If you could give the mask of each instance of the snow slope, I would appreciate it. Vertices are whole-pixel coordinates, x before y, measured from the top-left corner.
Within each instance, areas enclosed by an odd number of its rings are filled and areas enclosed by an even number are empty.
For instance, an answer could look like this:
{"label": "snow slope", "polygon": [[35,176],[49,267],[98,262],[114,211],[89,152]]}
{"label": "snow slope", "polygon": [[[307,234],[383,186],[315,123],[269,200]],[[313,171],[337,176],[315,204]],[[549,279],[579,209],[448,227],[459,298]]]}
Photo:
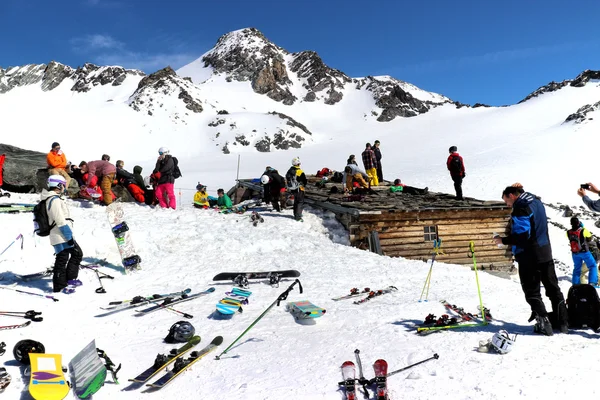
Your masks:
{"label": "snow slope", "polygon": [[[115,276],[114,281],[105,280],[106,296],[93,292],[99,285],[93,272],[79,272],[84,285],[71,295],[58,294],[60,302],[0,290],[0,298],[5,308],[42,311],[45,320],[22,329],[1,332],[9,348],[20,339],[30,338],[42,341],[48,352],[62,353],[65,364],[92,339],[116,362],[123,364],[119,385],[106,384],[94,399],[176,398],[194,393],[193,398],[243,397],[250,399],[343,399],[336,383],[341,380],[339,366],[346,360],[354,360],[353,349],[360,348],[366,377],[374,376],[370,366],[378,357],[387,359],[391,371],[439,353],[440,358],[389,378],[390,399],[410,398],[425,399],[442,397],[460,399],[558,399],[568,397],[572,382],[586,382],[595,369],[595,357],[589,352],[597,335],[585,330],[552,337],[533,335],[527,320],[530,312],[515,277],[506,279],[479,273],[483,301],[492,311],[495,320],[491,326],[416,336],[415,327],[429,312],[439,316],[445,312],[437,300],[446,299],[475,312],[478,301],[474,273],[465,267],[434,264],[429,302],[417,302],[429,265],[421,262],[382,257],[347,246],[346,234],[330,213],[306,211],[304,224],[292,220],[290,213],[261,212],[266,221],[254,228],[246,215],[224,215],[187,206],[174,211],[125,204],[127,220],[143,261],[143,270],[135,275],[122,275],[116,268],[120,259],[102,207],[79,208],[79,203],[69,201],[75,222],[75,234],[89,264],[105,258],[109,264],[100,270]],[[173,347],[162,342],[170,326],[182,317],[166,311],[139,317],[128,311],[101,318],[94,317],[108,301],[184,289],[203,290],[214,285],[216,293],[176,307],[195,316],[191,321],[205,345],[216,335],[224,336],[223,351],[292,281],[282,282],[278,289],[263,283],[252,283],[250,304],[230,321],[211,318],[215,303],[231,288],[231,283],[212,283],[211,278],[220,271],[298,269],[304,292],[292,291],[287,301],[309,300],[328,311],[315,325],[299,325],[285,310],[285,302],[272,310],[219,362],[212,356],[203,359],[169,386],[152,394],[128,385],[127,380],[152,364],[154,356]],[[31,214],[3,215],[0,242],[8,244],[20,231],[26,235],[23,249],[13,245],[1,258],[2,284],[13,282],[12,273],[33,273],[53,263],[52,249],[45,239],[29,236]],[[519,335],[513,352],[507,355],[481,354],[474,350],[480,340],[488,339],[501,328]],[[335,302],[330,298],[347,293],[351,287],[385,288],[393,284],[399,290],[357,306],[350,300]],[[6,398],[15,398],[26,389],[26,382],[19,378],[21,372],[8,355],[3,360],[14,381],[6,390]],[[18,288],[39,293],[50,290],[51,280],[19,283]],[[564,233],[552,228],[555,253],[566,254]],[[569,275],[559,272],[561,286],[565,294],[570,284]],[[19,195],[13,201],[35,201],[34,195]],[[20,321],[14,318],[0,317],[3,325]],[[587,393],[598,393],[592,386]]]}

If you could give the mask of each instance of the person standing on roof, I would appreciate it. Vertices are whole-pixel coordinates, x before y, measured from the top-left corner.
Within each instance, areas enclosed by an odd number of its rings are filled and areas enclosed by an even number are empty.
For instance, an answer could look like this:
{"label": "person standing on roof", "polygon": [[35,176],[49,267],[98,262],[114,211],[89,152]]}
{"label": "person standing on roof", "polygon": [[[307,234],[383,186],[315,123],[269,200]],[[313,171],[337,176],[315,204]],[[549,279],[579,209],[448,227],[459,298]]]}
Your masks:
{"label": "person standing on roof", "polygon": [[169,208],[176,209],[176,198],[174,192],[174,185],[175,179],[174,175],[175,169],[175,164],[168,148],[166,147],[160,147],[158,151],[159,154],[153,174],[156,180],[157,184],[155,191],[159,204],[161,208]]}
{"label": "person standing on roof", "polygon": [[378,182],[383,182],[382,167],[381,161],[382,157],[382,155],[380,149],[380,142],[379,140],[375,140],[374,144],[372,149],[375,155],[377,162],[377,166],[376,166]]}
{"label": "person standing on roof", "polygon": [[371,144],[367,143],[365,149],[362,154],[362,158],[364,166],[366,172],[369,177],[369,182],[370,186],[378,186],[379,183],[377,175],[377,160],[374,152],[373,152]]}
{"label": "person standing on roof", "polygon": [[447,159],[447,168],[450,173],[451,177],[453,181],[457,200],[463,200],[462,183],[463,180],[466,175],[465,170],[463,158],[459,154],[457,150],[457,146],[451,146],[449,149],[450,156]]}
{"label": "person standing on roof", "polygon": [[74,239],[72,230],[73,224],[68,207],[62,196],[66,191],[66,179],[60,175],[51,175],[47,180],[48,190],[43,189],[41,195],[41,200],[45,202],[48,218],[48,223],[51,228],[49,236],[50,242],[54,249],[56,255],[53,271],[53,292],[60,292],[70,284],[79,286],[81,282],[77,281],[79,269],[83,256],[82,250]]}
{"label": "person standing on roof", "polygon": [[49,175],[60,175],[64,177],[66,181],[66,186],[68,189],[71,179],[66,170],[67,166],[67,162],[66,155],[62,152],[60,144],[57,142],[53,142],[51,150],[47,155],[47,162],[49,171]]}
{"label": "person standing on roof", "polygon": [[300,166],[301,162],[299,157],[292,158],[292,165],[286,174],[287,187],[289,192],[294,196],[293,213],[294,211],[294,219],[301,222],[303,221],[302,217],[305,191],[305,187],[307,184],[307,179]]}

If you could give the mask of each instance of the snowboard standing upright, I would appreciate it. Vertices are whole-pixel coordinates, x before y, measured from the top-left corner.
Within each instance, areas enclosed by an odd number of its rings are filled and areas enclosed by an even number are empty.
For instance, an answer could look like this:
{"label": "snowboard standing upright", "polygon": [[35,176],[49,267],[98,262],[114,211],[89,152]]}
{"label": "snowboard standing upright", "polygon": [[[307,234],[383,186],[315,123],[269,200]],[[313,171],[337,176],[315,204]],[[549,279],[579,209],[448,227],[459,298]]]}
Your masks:
{"label": "snowboard standing upright", "polygon": [[107,374],[107,370],[104,364],[98,355],[94,339],[89,344],[76,355],[70,362],[70,369],[72,374],[74,385],[74,389],[77,396],[81,399],[86,399],[98,391],[104,384]]}
{"label": "snowboard standing upright", "polygon": [[141,259],[137,254],[131,238],[128,226],[124,219],[124,211],[121,203],[111,203],[107,208],[107,216],[120,253],[122,264],[126,272],[142,269],[140,267]]}

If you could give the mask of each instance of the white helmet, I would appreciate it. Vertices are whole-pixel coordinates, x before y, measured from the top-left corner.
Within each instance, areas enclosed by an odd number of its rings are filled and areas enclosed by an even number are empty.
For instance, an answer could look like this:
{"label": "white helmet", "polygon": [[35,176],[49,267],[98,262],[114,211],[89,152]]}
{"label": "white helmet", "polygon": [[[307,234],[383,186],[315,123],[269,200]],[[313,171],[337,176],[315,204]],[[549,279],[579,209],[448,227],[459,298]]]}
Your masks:
{"label": "white helmet", "polygon": [[268,184],[270,180],[269,176],[265,175],[262,175],[261,179],[261,183],[264,185]]}
{"label": "white helmet", "polygon": [[516,335],[512,338],[510,338],[509,334],[506,330],[502,330],[493,335],[491,342],[491,346],[497,351],[502,354],[505,354],[510,352],[514,343],[516,339]]}
{"label": "white helmet", "polygon": [[57,188],[62,189],[66,188],[66,180],[63,176],[59,175],[50,175],[47,181],[47,184],[49,189],[53,188]]}
{"label": "white helmet", "polygon": [[301,164],[300,159],[299,157],[296,157],[292,159],[292,165],[295,166],[299,166]]}
{"label": "white helmet", "polygon": [[166,147],[160,147],[158,151],[160,155],[164,154],[168,154],[169,153],[169,149]]}

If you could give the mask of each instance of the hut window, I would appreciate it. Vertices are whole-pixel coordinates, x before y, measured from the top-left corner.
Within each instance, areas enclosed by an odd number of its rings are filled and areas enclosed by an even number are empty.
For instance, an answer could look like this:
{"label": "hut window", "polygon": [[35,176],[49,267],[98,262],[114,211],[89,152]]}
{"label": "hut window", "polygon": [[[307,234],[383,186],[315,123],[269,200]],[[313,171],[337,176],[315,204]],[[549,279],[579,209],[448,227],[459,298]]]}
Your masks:
{"label": "hut window", "polygon": [[425,242],[437,240],[438,236],[437,235],[437,226],[425,226],[424,229],[424,240]]}

